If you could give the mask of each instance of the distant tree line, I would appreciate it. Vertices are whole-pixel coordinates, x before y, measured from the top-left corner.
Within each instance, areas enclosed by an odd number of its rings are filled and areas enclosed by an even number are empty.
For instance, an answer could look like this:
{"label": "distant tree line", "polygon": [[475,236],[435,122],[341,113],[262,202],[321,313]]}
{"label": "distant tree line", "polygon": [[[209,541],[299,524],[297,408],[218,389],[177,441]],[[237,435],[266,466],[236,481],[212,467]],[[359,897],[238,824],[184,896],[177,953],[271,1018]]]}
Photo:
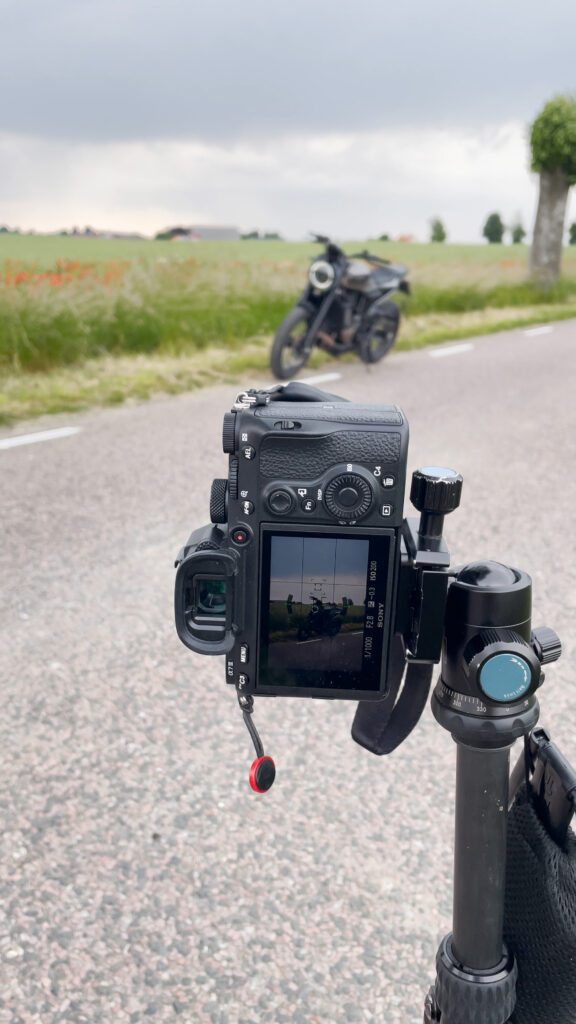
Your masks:
{"label": "distant tree line", "polygon": [[[510,239],[513,244],[521,244],[526,236],[526,232],[518,216],[510,226],[506,226],[499,213],[495,212],[488,216],[482,231],[482,235],[490,243],[502,243],[507,230],[510,234]],[[446,241],[448,236],[444,222],[438,216],[430,219],[430,243],[442,243]]]}
{"label": "distant tree line", "polygon": [[257,230],[254,230],[240,235],[241,240],[274,240],[279,241],[283,240],[282,236],[277,232],[261,232]]}

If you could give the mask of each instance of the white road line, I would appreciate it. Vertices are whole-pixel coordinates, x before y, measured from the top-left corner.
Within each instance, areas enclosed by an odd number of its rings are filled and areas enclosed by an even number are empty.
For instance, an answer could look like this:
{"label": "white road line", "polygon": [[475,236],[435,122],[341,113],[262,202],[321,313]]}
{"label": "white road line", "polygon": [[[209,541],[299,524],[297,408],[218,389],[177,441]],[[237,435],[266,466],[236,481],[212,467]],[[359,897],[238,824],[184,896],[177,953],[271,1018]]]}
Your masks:
{"label": "white road line", "polygon": [[81,428],[77,427],[63,427],[50,430],[21,435],[0,439],[0,450],[31,444],[49,441],[71,436],[79,433]]}
{"label": "white road line", "polygon": [[332,372],[301,379],[301,383],[310,383],[308,384],[327,382],[329,381],[341,379],[342,374],[338,372]]}
{"label": "white road line", "polygon": [[548,334],[553,332],[553,325],[543,325],[539,326],[525,330],[523,335],[530,337]]}
{"label": "white road line", "polygon": [[474,345],[471,343],[460,343],[462,344],[448,345],[442,345],[433,349],[428,353],[431,358],[444,358],[456,354],[463,354],[474,350]]}

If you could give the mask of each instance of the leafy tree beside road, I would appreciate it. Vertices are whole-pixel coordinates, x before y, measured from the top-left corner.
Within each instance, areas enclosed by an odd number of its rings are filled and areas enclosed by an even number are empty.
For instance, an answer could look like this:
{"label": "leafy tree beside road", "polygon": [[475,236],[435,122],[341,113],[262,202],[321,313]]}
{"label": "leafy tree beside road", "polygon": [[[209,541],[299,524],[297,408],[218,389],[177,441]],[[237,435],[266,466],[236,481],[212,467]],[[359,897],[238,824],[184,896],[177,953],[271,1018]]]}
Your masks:
{"label": "leafy tree beside road", "polygon": [[565,215],[569,190],[576,181],[576,99],[569,96],[557,96],[547,103],[532,125],[530,139],[533,170],[539,173],[540,179],[539,199],[530,258],[530,269],[532,277],[541,285],[548,287],[558,279],[560,273]]}
{"label": "leafy tree beside road", "polygon": [[505,229],[505,226],[501,218],[499,213],[495,212],[489,215],[485,223],[482,234],[490,244],[498,244],[502,242]]}
{"label": "leafy tree beside road", "polygon": [[570,225],[569,232],[569,245],[576,245],[576,222],[574,222]]}

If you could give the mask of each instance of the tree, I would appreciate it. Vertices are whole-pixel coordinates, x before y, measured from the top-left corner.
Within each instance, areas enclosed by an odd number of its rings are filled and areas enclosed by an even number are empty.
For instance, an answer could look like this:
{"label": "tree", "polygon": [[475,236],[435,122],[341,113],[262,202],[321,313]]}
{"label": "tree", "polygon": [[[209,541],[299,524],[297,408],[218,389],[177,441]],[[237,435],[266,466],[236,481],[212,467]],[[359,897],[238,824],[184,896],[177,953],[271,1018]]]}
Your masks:
{"label": "tree", "polygon": [[441,243],[446,241],[447,237],[447,233],[443,223],[439,218],[434,218],[430,221],[431,233],[430,241],[432,242]]}
{"label": "tree", "polygon": [[482,233],[489,243],[501,243],[504,235],[505,227],[499,213],[495,212],[489,215],[485,223]]}
{"label": "tree", "polygon": [[569,232],[569,245],[576,245],[576,222],[574,222],[570,225]]}
{"label": "tree", "polygon": [[526,232],[519,218],[510,228],[511,235],[511,239],[513,244],[521,244],[526,236]]}
{"label": "tree", "polygon": [[380,235],[378,240],[383,242],[387,242],[390,241],[390,236],[388,233],[384,233]]}
{"label": "tree", "polygon": [[576,181],[576,98],[561,95],[554,98],[546,104],[532,125],[530,135],[532,167],[540,176],[539,197],[530,258],[530,269],[532,277],[546,288],[552,285],[559,276],[560,272],[565,215],[569,190]]}

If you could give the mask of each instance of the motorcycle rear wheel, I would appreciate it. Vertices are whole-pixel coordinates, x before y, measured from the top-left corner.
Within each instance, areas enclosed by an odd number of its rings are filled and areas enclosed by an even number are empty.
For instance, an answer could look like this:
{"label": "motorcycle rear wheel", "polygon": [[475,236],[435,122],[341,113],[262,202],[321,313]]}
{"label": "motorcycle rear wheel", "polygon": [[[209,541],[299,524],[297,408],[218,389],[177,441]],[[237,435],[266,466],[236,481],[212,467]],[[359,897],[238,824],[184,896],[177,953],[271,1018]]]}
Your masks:
{"label": "motorcycle rear wheel", "polygon": [[307,363],[309,352],[301,350],[309,328],[309,319],[307,311],[302,306],[296,306],[287,315],[277,329],[272,346],[270,358],[270,365],[273,373],[279,380],[289,380]]}
{"label": "motorcycle rear wheel", "polygon": [[359,352],[361,360],[368,364],[373,364],[381,360],[391,349],[396,341],[400,324],[400,311],[394,303],[387,302],[382,315],[372,323],[359,343]]}

